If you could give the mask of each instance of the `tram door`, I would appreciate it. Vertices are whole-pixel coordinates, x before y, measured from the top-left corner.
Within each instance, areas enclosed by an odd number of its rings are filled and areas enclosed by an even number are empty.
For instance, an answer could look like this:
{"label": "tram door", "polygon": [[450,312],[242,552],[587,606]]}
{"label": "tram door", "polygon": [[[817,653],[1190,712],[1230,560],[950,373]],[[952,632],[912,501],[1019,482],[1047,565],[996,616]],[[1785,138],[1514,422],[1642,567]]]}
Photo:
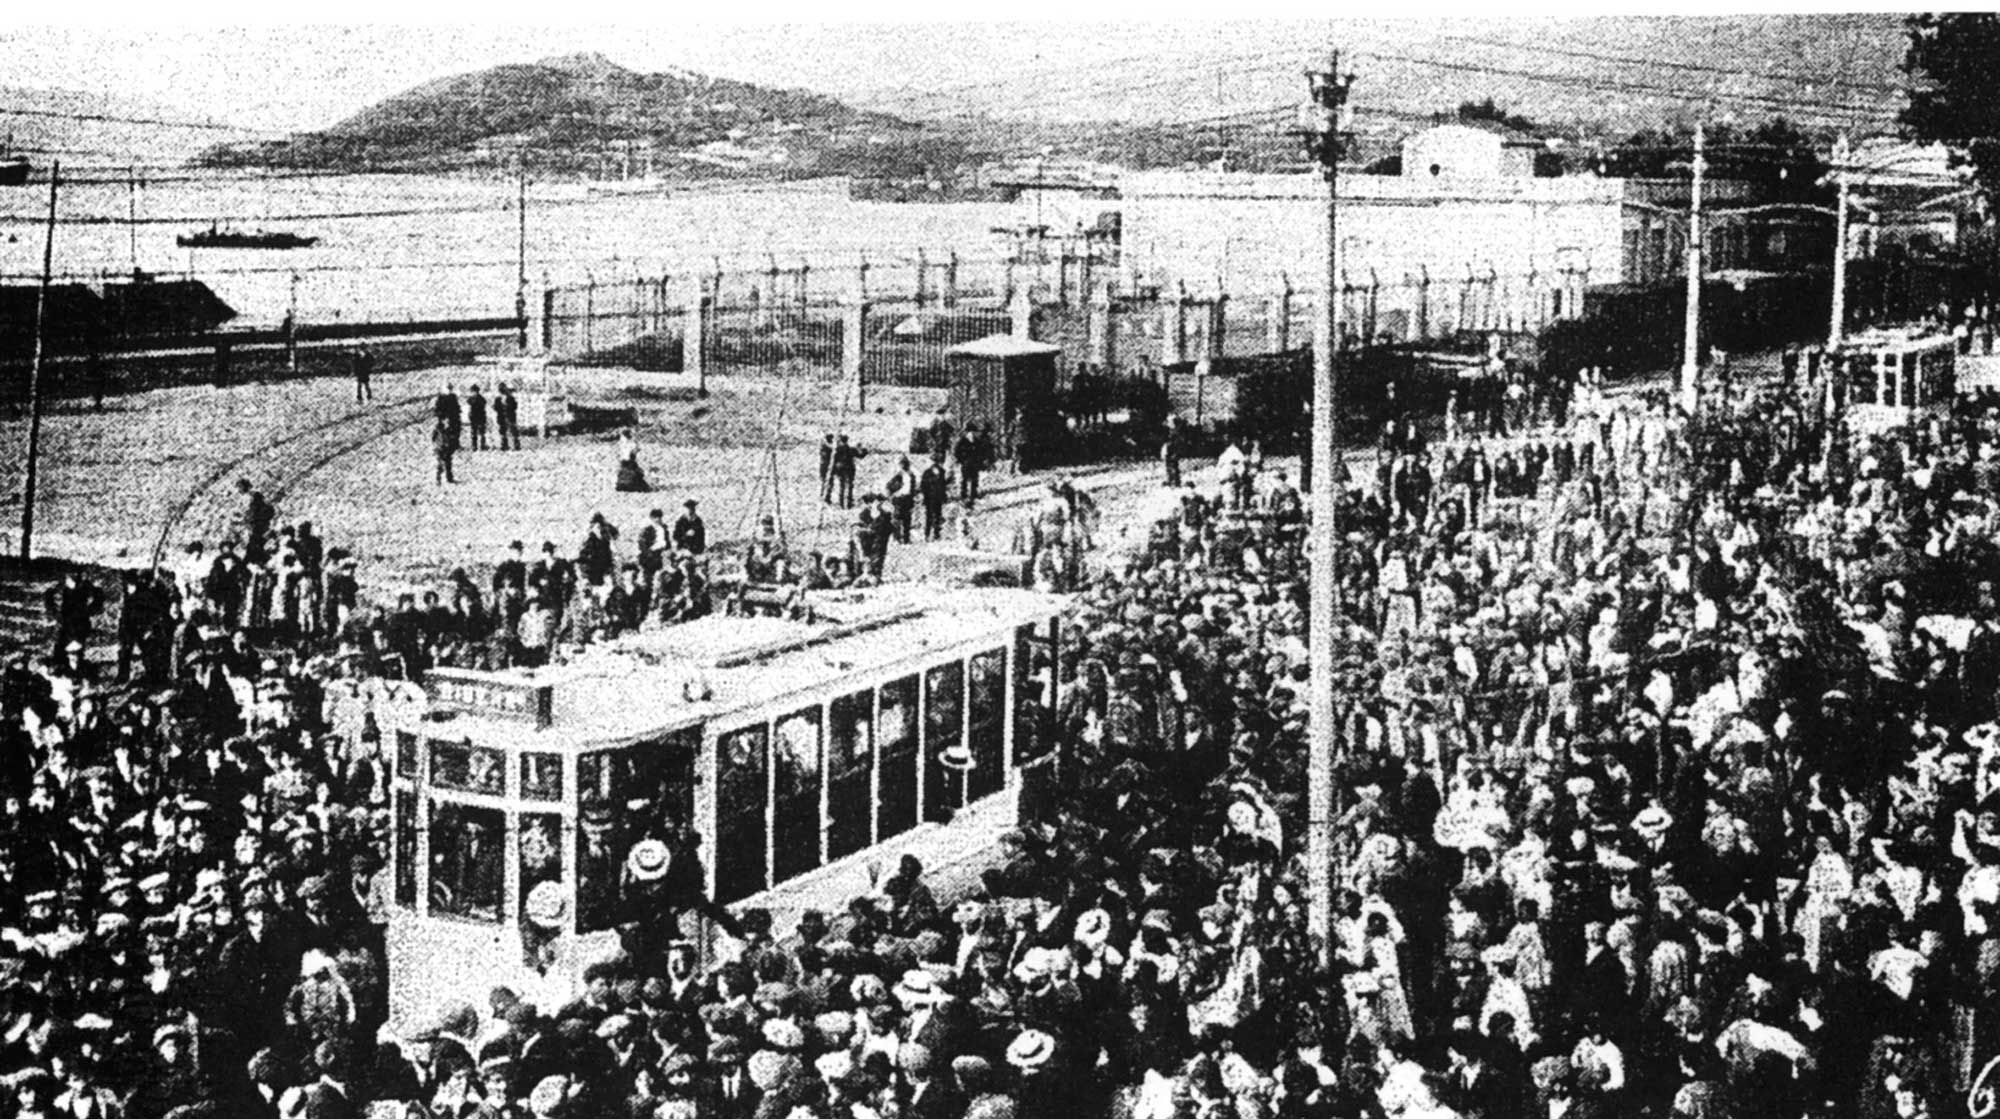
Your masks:
{"label": "tram door", "polygon": [[822,863],[821,762],[821,708],[817,704],[776,720],[771,746],[773,773],[772,828],[773,882],[783,882],[815,869]]}
{"label": "tram door", "polygon": [[829,706],[827,817],[827,860],[831,861],[859,851],[871,843],[872,834],[875,737],[872,689],[836,698]]}
{"label": "tram door", "polygon": [[768,736],[765,724],[759,723],[719,736],[717,744],[716,833],[712,856],[716,882],[715,900],[724,903],[736,901],[765,889],[768,883]]}
{"label": "tram door", "polygon": [[908,831],[918,823],[919,728],[918,719],[918,677],[913,676],[883,684],[879,693],[879,710],[876,729],[878,757],[877,790],[879,842]]}
{"label": "tram door", "polygon": [[962,782],[965,777],[960,771],[943,765],[941,760],[946,751],[962,745],[964,730],[964,663],[955,661],[931,668],[925,675],[925,712],[922,750],[924,771],[924,819],[932,822],[947,820],[955,809],[964,803]]}

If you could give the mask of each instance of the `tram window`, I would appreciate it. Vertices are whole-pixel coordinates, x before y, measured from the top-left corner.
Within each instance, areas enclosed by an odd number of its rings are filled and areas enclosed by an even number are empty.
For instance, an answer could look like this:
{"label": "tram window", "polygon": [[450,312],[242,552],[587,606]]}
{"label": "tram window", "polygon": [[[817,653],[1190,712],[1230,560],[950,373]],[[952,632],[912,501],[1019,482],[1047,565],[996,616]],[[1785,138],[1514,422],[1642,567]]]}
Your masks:
{"label": "tram window", "polygon": [[456,743],[434,739],[430,744],[430,780],[433,787],[459,790],[497,796],[504,792],[504,756],[499,750],[473,746],[469,741]]}
{"label": "tram window", "polygon": [[970,661],[969,717],[971,749],[975,765],[969,777],[969,800],[998,791],[1003,784],[1005,720],[1006,654],[1005,649],[996,649],[974,656]]}
{"label": "tram window", "polygon": [[1054,709],[1049,697],[1053,682],[1053,651],[1046,642],[1037,639],[1036,626],[1025,625],[1017,628],[1015,642],[1015,760],[1017,765],[1025,765],[1037,760],[1047,752],[1048,736],[1043,732],[1045,719]]}
{"label": "tram window", "polygon": [[444,803],[433,806],[430,830],[430,913],[492,922],[500,920],[504,879],[503,850],[506,818],[500,809]]}
{"label": "tram window", "polygon": [[870,844],[872,837],[874,782],[873,748],[874,692],[870,690],[834,698],[829,707],[828,740],[827,841],[829,858],[841,858]]}
{"label": "tram window", "polygon": [[555,813],[523,813],[519,818],[516,849],[518,861],[519,899],[517,905],[517,919],[524,917],[527,897],[536,885],[549,881],[560,882],[562,875],[562,851],[561,847],[562,817]]}
{"label": "tram window", "polygon": [[815,705],[775,721],[773,744],[774,786],[773,825],[774,881],[784,881],[821,865],[821,709]]}
{"label": "tram window", "polygon": [[915,721],[917,681],[914,676],[885,684],[879,689],[878,739],[884,752],[905,748],[914,742],[916,731]]}
{"label": "tram window", "polygon": [[924,769],[924,819],[932,821],[949,819],[952,810],[964,803],[964,787],[961,771],[945,767],[942,763],[945,752],[963,742],[964,686],[964,664],[956,661],[930,669],[925,678],[925,732],[922,752]]}
{"label": "tram window", "polygon": [[1849,404],[1875,404],[1877,396],[1877,374],[1874,366],[1853,362],[1846,366],[1852,374],[1843,380],[1849,387]]}
{"label": "tram window", "polygon": [[418,739],[415,734],[407,731],[396,731],[395,777],[414,781],[420,777],[420,761],[418,749]]}
{"label": "tram window", "polygon": [[562,801],[564,792],[562,755],[547,753],[523,753],[520,757],[520,786],[522,799],[544,801]]}
{"label": "tram window", "polygon": [[962,735],[964,670],[962,663],[954,662],[931,669],[926,677],[926,694],[927,712],[925,732],[926,754],[934,756],[945,747],[959,744]]}
{"label": "tram window", "polygon": [[831,719],[829,728],[831,759],[843,769],[868,765],[873,743],[870,731],[873,696],[870,691],[837,697],[831,704]]}
{"label": "tram window", "polygon": [[394,793],[395,891],[396,903],[406,908],[414,908],[417,900],[418,818],[415,793],[399,790]]}
{"label": "tram window", "polygon": [[767,882],[767,849],[768,789],[766,777],[767,729],[762,722],[718,736],[717,813],[714,852],[717,900],[726,904],[765,889]]}
{"label": "tram window", "polygon": [[880,758],[877,781],[879,839],[885,839],[906,832],[917,823],[918,788],[917,715],[918,679],[913,676],[883,684],[878,695],[877,738]]}

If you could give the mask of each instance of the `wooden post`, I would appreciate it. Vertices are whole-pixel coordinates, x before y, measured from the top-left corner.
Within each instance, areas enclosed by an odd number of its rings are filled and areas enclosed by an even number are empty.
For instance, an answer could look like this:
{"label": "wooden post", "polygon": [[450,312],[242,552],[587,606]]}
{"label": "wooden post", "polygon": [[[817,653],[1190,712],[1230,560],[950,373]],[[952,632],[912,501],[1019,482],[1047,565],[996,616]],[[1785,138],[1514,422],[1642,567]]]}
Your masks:
{"label": "wooden post", "polygon": [[51,164],[42,274],[36,297],[35,326],[30,372],[29,393],[30,421],[24,483],[20,555],[23,561],[31,561],[42,411],[41,390],[45,353],[47,299],[52,279],[52,261],[60,172],[60,161]]}
{"label": "wooden post", "polygon": [[697,281],[687,308],[683,363],[684,369],[694,372],[697,382],[697,397],[707,397],[705,346],[713,300],[712,290],[705,283]]}
{"label": "wooden post", "polygon": [[959,296],[959,256],[954,250],[949,256],[944,269],[944,306],[949,310],[957,307]]}
{"label": "wooden post", "polygon": [[867,303],[857,294],[845,301],[842,310],[842,368],[843,376],[853,396],[855,411],[860,412],[866,410],[866,387],[863,375],[863,361],[865,353],[865,341],[864,330],[867,317]]}

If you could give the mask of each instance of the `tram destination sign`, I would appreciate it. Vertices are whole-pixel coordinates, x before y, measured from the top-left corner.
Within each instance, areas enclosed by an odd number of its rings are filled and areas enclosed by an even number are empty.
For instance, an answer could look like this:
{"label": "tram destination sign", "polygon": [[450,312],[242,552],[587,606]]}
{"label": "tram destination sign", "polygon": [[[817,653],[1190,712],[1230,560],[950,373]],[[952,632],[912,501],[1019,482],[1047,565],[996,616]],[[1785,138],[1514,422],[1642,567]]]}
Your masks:
{"label": "tram destination sign", "polygon": [[539,729],[548,727],[553,719],[552,684],[499,679],[485,673],[448,669],[434,669],[426,675],[425,681],[433,707],[466,713],[527,722]]}

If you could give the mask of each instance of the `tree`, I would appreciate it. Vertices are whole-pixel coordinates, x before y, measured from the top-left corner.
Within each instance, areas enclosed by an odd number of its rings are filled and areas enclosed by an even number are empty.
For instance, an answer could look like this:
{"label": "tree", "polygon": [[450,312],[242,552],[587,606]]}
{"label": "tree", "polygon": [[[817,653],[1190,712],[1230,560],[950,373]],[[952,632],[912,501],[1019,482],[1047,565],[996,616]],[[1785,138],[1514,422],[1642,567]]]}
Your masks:
{"label": "tree", "polygon": [[1994,80],[1995,59],[2000,59],[2000,16],[1988,13],[1911,16],[1905,25],[1910,41],[1902,69],[1910,77],[1909,104],[1900,117],[1914,138],[1947,144],[1955,161],[1971,165],[1979,190],[1990,201],[2000,197],[2000,83]]}
{"label": "tree", "polygon": [[1537,125],[1530,118],[1510,112],[1495,102],[1490,96],[1480,101],[1464,101],[1458,107],[1456,113],[1457,119],[1462,122],[1491,122],[1516,131],[1532,133],[1537,131]]}

